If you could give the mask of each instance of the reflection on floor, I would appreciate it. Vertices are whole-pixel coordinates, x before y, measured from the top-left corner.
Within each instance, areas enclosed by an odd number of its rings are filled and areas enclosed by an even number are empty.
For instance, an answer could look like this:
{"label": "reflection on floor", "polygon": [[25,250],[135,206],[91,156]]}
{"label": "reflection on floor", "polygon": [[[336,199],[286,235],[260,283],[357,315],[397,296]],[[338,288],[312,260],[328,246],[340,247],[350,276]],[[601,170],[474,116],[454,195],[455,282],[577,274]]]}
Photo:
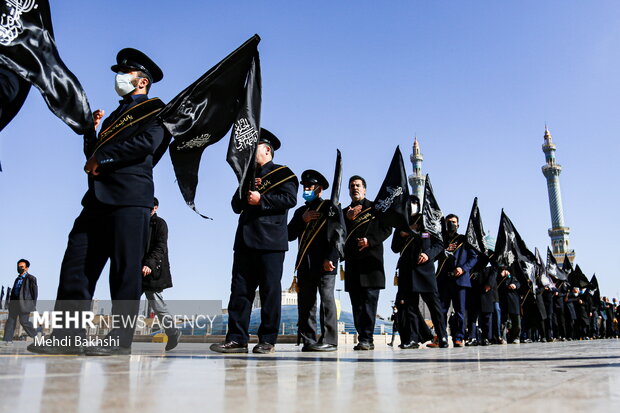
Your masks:
{"label": "reflection on floor", "polygon": [[593,411],[620,406],[620,340],[601,340],[587,342],[543,343],[465,348],[403,350],[382,345],[369,352],[354,352],[351,345],[342,346],[336,354],[301,353],[298,347],[288,344],[277,346],[277,353],[269,355],[222,355],[209,352],[207,344],[182,344],[172,353],[164,353],[162,344],[134,343],[133,355],[104,358],[32,355],[25,350],[25,343],[15,343],[11,348],[0,348],[0,412],[59,411],[65,413],[87,411],[169,411],[176,413],[198,410],[211,412],[226,411],[304,411],[312,412],[335,411],[462,411],[467,412],[528,411],[549,413],[555,411]]}

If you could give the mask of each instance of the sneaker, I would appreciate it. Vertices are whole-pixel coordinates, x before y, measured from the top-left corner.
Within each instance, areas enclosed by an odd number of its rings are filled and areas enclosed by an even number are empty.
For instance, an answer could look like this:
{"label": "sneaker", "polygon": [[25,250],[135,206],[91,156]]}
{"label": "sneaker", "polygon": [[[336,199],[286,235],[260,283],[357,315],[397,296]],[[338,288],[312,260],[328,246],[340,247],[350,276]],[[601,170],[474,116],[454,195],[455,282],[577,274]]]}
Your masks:
{"label": "sneaker", "polygon": [[169,351],[173,349],[177,346],[182,333],[179,329],[176,329],[176,332],[168,337],[168,341],[165,347],[165,351]]}
{"label": "sneaker", "polygon": [[267,354],[274,353],[275,351],[275,345],[274,345],[270,343],[259,343],[253,348],[252,352],[258,354]]}
{"label": "sneaker", "polygon": [[464,345],[462,341],[457,339],[458,340],[454,340],[454,347],[464,347]]}
{"label": "sneaker", "polygon": [[240,344],[234,341],[228,341],[228,342],[212,344],[210,347],[210,350],[215,352],[222,353],[248,353],[248,348],[247,344]]}

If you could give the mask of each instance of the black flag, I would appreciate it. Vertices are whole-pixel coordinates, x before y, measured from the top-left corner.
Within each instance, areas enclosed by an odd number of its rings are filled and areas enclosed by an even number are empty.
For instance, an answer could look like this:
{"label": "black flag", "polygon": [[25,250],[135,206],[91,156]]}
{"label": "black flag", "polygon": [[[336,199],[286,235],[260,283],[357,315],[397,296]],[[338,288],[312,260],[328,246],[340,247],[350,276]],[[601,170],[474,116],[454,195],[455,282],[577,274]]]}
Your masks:
{"label": "black flag", "polygon": [[260,135],[261,83],[260,63],[257,52],[251,63],[247,79],[244,103],[238,113],[233,126],[227,154],[227,161],[237,176],[239,183],[239,196],[242,196],[244,183],[254,178],[253,173],[248,176],[248,172],[251,166],[254,171],[255,155]]}
{"label": "black flag", "polygon": [[[158,115],[175,140],[170,146],[170,154],[178,184],[184,199],[188,205],[197,212],[194,201],[198,182],[198,173],[201,157],[205,148],[221,140],[232,127],[243,107],[260,110],[260,88],[252,93],[258,92],[258,97],[253,94],[248,102],[246,88],[251,71],[254,77],[250,87],[260,85],[260,72],[258,64],[258,44],[261,38],[255,35],[209,70],[202,76],[173,99]],[[253,119],[256,123],[253,127],[258,127],[258,115],[253,113]],[[254,106],[258,101],[258,107]]]}
{"label": "black flag", "polygon": [[401,152],[398,146],[397,146],[385,178],[379,190],[374,202],[374,207],[377,218],[387,225],[397,228],[409,227],[410,208],[409,191],[406,172]]}
{"label": "black flag", "polygon": [[26,98],[31,87],[29,83],[12,71],[0,66],[0,132],[11,121],[21,108]]}
{"label": "black flag", "polygon": [[342,177],[342,163],[341,152],[337,149],[337,156],[330,200],[331,202],[328,213],[327,228],[327,239],[330,245],[335,246],[341,260],[344,258],[344,246],[346,238],[346,228],[339,200]]}
{"label": "black flag", "polygon": [[506,214],[502,210],[494,257],[499,266],[511,267],[522,280],[531,282],[535,293],[536,291],[536,257],[528,248],[513,224]]}
{"label": "black flag", "polygon": [[539,278],[543,286],[551,288],[555,285],[549,276],[546,270],[546,266],[538,249],[539,248],[535,248],[537,278]]}
{"label": "black flag", "polygon": [[562,265],[562,269],[566,274],[570,274],[574,270],[572,265],[569,259],[568,254],[565,254],[565,258]]}
{"label": "black flag", "polygon": [[5,302],[5,309],[7,309],[9,308],[10,298],[11,288],[9,287],[7,287],[7,290]]}
{"label": "black flag", "polygon": [[488,256],[489,253],[486,245],[485,238],[486,234],[484,230],[478,206],[478,198],[476,197],[473,202],[472,208],[470,214],[466,232],[466,236],[467,242],[479,255]]}
{"label": "black flag", "polygon": [[554,256],[548,246],[547,253],[547,257],[546,268],[547,274],[556,279],[560,281],[568,281],[567,275],[559,266]]}
{"label": "black flag", "polygon": [[0,296],[0,310],[4,309],[3,308],[3,300],[5,292],[4,290],[4,286],[2,286]]}
{"label": "black flag", "polygon": [[600,295],[600,291],[598,281],[595,274],[591,278],[590,282],[590,286],[588,287],[593,294],[594,304],[596,306],[598,306],[600,301],[601,301]]}
{"label": "black flag", "polygon": [[[38,88],[51,111],[79,134],[83,134],[94,129],[93,119],[87,98],[77,78],[70,72],[61,59],[57,50],[52,27],[49,3],[45,0],[13,0],[0,2],[0,14],[2,21],[0,29],[0,67],[14,72],[27,82]],[[5,112],[12,117],[17,113],[27,93],[27,86],[21,82],[15,99],[11,102],[2,102],[2,118]],[[7,123],[11,119],[1,119]]]}
{"label": "black flag", "polygon": [[425,181],[424,197],[422,207],[422,215],[423,229],[431,235],[441,242],[443,242],[442,228],[443,214],[438,204],[434,194],[429,175],[427,173]]}
{"label": "black flag", "polygon": [[569,282],[572,287],[587,288],[590,284],[590,282],[578,265],[577,265],[573,271],[569,274],[568,279]]}

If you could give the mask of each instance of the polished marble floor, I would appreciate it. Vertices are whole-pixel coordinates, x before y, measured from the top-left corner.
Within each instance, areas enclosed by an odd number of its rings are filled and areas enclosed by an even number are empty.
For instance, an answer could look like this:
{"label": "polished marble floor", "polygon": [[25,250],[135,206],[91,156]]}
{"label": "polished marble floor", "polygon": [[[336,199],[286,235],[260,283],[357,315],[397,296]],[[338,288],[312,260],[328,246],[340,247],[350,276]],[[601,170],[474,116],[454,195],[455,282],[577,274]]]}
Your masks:
{"label": "polished marble floor", "polygon": [[25,343],[16,343],[10,348],[0,348],[0,412],[141,412],[158,411],[175,413],[200,412],[343,412],[352,411],[375,412],[496,412],[500,411],[535,412],[611,411],[620,407],[620,339],[545,344],[541,343],[465,348],[402,350],[382,345],[372,352],[354,352],[351,345],[342,346],[336,354],[300,353],[298,347],[288,344],[278,346],[277,353],[270,355],[222,355],[209,352],[207,344],[182,343],[173,352],[164,353],[161,343],[135,343],[132,355],[105,358],[31,355],[25,349]]}

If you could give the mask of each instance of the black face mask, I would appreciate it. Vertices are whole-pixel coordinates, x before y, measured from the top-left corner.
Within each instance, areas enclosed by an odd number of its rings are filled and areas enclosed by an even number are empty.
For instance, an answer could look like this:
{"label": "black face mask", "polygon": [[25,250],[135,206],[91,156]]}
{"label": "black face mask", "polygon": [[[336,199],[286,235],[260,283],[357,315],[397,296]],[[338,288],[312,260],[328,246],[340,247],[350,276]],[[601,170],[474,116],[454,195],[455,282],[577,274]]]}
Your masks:
{"label": "black face mask", "polygon": [[455,223],[451,221],[448,221],[447,224],[447,230],[452,233],[456,232],[458,228],[458,224]]}

